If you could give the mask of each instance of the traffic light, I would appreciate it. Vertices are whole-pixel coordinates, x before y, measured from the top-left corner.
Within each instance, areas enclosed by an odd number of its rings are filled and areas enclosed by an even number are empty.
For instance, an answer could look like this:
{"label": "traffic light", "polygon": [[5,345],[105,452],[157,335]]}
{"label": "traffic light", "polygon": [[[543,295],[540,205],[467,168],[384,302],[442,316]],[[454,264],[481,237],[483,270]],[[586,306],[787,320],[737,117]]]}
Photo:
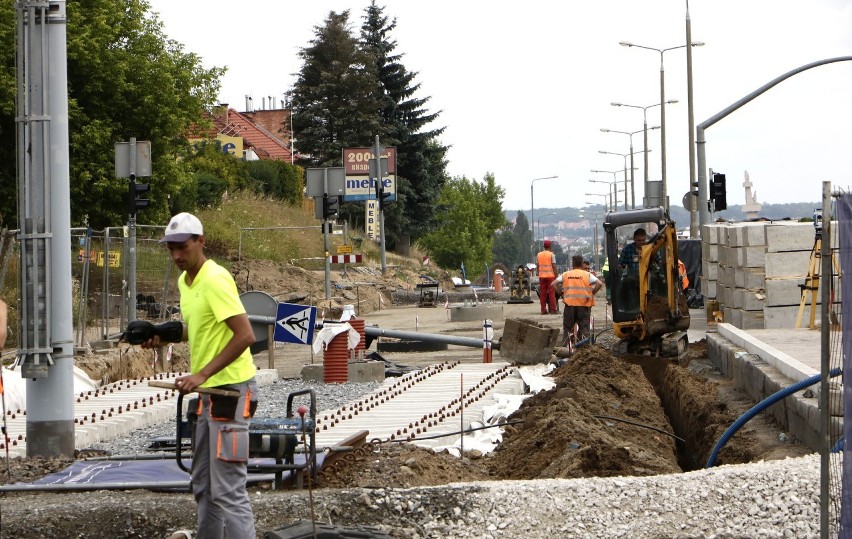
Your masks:
{"label": "traffic light", "polygon": [[135,178],[131,177],[129,185],[127,204],[127,209],[129,214],[134,217],[136,216],[138,210],[146,208],[149,206],[150,200],[143,198],[139,198],[140,195],[149,191],[151,185],[147,184],[136,183]]}
{"label": "traffic light", "polygon": [[382,211],[386,204],[385,199],[391,196],[391,193],[385,192],[383,182],[383,180],[376,180],[376,198],[378,201],[380,211]]}
{"label": "traffic light", "polygon": [[329,196],[326,192],[323,196],[323,218],[328,219],[335,216],[339,210],[339,198],[336,196]]}
{"label": "traffic light", "polygon": [[712,202],[712,211],[721,211],[727,209],[726,198],[726,179],[725,174],[719,173],[713,173],[710,188],[710,198]]}

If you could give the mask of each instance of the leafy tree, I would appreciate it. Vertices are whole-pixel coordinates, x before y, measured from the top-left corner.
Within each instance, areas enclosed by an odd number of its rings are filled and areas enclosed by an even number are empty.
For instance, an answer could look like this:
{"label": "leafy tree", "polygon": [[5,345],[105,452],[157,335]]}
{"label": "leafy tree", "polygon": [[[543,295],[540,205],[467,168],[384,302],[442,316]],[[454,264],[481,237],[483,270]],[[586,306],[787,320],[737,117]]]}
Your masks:
{"label": "leafy tree", "polygon": [[[216,101],[222,68],[203,69],[200,57],[184,51],[182,46],[166,37],[160,21],[145,0],[76,0],[67,2],[67,43],[72,224],[81,224],[87,214],[89,223],[97,228],[125,221],[125,197],[127,180],[114,178],[114,143],[131,139],[151,140],[154,176],[149,179],[151,206],[139,214],[142,221],[164,221],[169,212],[169,202],[179,198],[178,193],[192,184],[193,179],[176,159],[190,126],[202,123],[204,109]],[[16,216],[16,190],[14,113],[15,85],[13,70],[15,63],[14,29],[17,19],[10,1],[0,4],[0,37],[4,67],[0,72],[0,125],[11,127],[0,130],[0,216],[14,226],[12,216]]]}
{"label": "leafy tree", "polygon": [[517,267],[522,261],[520,245],[518,240],[518,236],[514,233],[514,227],[510,224],[494,234],[493,253],[493,259],[495,263],[502,263],[511,269]]}
{"label": "leafy tree", "polygon": [[247,161],[248,173],[252,182],[252,189],[257,193],[270,196],[283,201],[292,206],[301,205],[303,198],[303,185],[304,169],[282,161],[270,160]]}
{"label": "leafy tree", "polygon": [[298,53],[303,65],[293,88],[288,94],[293,113],[293,129],[300,155],[304,156],[299,163],[305,166],[324,167],[340,166],[342,162],[342,147],[362,147],[371,144],[374,136],[380,133],[380,122],[376,112],[380,107],[376,98],[377,79],[375,64],[369,55],[360,50],[358,41],[352,34],[349,24],[349,10],[340,13],[330,12],[323,26],[315,26],[315,38]]}
{"label": "leafy tree", "polygon": [[481,184],[463,177],[454,178],[445,183],[439,196],[437,217],[440,224],[439,228],[422,236],[419,242],[439,265],[446,268],[459,268],[463,262],[469,277],[484,272],[486,264],[491,264],[493,260],[492,250],[495,231],[505,226],[506,222],[501,207],[506,190],[496,185],[493,174],[487,174]]}
{"label": "leafy tree", "polygon": [[426,126],[436,120],[440,113],[429,113],[423,108],[430,99],[413,97],[421,85],[414,82],[417,73],[408,71],[401,61],[403,55],[394,53],[398,43],[390,37],[396,26],[396,19],[389,20],[374,0],[367,8],[361,30],[361,48],[371,56],[376,67],[379,85],[374,89],[379,107],[378,113],[382,126],[382,138],[385,145],[397,147],[397,191],[399,200],[386,208],[386,234],[393,236],[407,232],[415,239],[435,226],[436,201],[446,178],[446,156],[447,147],[440,144],[437,138],[445,129],[423,130]]}
{"label": "leafy tree", "polygon": [[187,157],[183,162],[185,168],[190,174],[190,182],[186,189],[192,190],[194,184],[197,195],[196,204],[201,207],[217,207],[222,203],[222,198],[226,193],[244,189],[249,185],[249,178],[247,162],[234,158],[222,151],[219,141],[203,141],[194,145],[192,155]]}

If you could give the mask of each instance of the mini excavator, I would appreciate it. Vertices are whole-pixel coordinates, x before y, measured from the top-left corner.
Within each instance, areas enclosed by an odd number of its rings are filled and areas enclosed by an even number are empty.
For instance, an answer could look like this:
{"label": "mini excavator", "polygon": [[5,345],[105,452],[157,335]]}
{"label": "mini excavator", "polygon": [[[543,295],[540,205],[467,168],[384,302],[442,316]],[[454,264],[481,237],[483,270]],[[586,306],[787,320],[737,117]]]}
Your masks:
{"label": "mini excavator", "polygon": [[[691,321],[685,295],[681,287],[678,266],[678,248],[676,226],[662,207],[607,213],[603,227],[606,233],[606,250],[610,268],[606,284],[610,288],[614,335],[620,339],[613,351],[617,353],[632,353],[679,359],[684,356],[688,345],[687,332]],[[638,258],[638,273],[619,265],[618,237],[627,233],[631,236],[636,227],[643,227],[649,224],[655,224],[657,229],[642,246]]]}

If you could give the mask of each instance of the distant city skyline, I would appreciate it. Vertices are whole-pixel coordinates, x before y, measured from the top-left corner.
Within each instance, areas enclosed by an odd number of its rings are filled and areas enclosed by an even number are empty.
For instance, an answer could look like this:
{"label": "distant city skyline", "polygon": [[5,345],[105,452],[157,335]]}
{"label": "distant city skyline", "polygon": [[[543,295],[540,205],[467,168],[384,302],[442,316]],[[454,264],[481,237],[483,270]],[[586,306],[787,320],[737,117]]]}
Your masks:
{"label": "distant city skyline", "polygon": [[[535,182],[535,206],[585,205],[584,192],[605,192],[605,186],[588,184],[588,179],[623,181],[624,158],[599,151],[629,155],[629,137],[600,129],[633,132],[643,129],[643,111],[610,105],[616,101],[646,109],[649,128],[660,123],[660,66],[659,52],[619,46],[622,40],[657,49],[685,45],[685,0],[661,0],[651,3],[622,0],[582,3],[533,0],[522,6],[501,2],[436,0],[428,6],[403,0],[384,0],[384,14],[398,22],[391,36],[406,68],[417,73],[418,97],[428,97],[427,110],[441,113],[435,127],[447,127],[440,140],[450,147],[448,173],[480,181],[490,171],[506,192],[504,207],[529,210],[531,179],[558,175],[556,180]],[[820,199],[822,180],[831,180],[840,190],[850,184],[846,158],[852,112],[847,90],[852,82],[852,63],[844,62],[809,70],[784,82],[707,130],[707,166],[729,176],[729,205],[746,203],[741,181],[746,169],[763,205]],[[791,0],[691,0],[692,39],[706,44],[693,50],[694,116],[698,124],[785,72],[817,60],[847,55],[852,48],[852,3],[829,0],[802,2]],[[153,10],[161,13],[167,35],[202,57],[206,66],[228,66],[219,99],[241,110],[248,94],[258,109],[269,98],[279,105],[300,67],[298,49],[308,46],[330,11],[350,10],[351,29],[359,31],[367,1],[319,0],[298,5],[274,0],[246,0],[238,5],[222,0],[150,0]],[[672,206],[678,204],[689,186],[685,48],[663,53],[666,98],[679,101],[666,107],[667,182]],[[649,132],[649,180],[661,179],[660,132]],[[633,136],[637,206],[643,194],[642,133]],[[604,175],[590,170],[614,171]]]}

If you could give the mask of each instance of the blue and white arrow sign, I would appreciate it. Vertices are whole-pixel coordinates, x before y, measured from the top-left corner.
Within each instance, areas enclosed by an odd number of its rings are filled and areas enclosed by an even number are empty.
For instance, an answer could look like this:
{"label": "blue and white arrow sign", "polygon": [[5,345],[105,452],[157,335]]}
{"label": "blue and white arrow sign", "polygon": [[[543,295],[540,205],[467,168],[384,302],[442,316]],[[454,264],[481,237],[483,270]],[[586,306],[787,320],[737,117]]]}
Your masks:
{"label": "blue and white arrow sign", "polygon": [[278,303],[275,328],[273,337],[275,342],[281,342],[310,345],[313,340],[314,329],[316,317],[316,307],[284,303]]}

